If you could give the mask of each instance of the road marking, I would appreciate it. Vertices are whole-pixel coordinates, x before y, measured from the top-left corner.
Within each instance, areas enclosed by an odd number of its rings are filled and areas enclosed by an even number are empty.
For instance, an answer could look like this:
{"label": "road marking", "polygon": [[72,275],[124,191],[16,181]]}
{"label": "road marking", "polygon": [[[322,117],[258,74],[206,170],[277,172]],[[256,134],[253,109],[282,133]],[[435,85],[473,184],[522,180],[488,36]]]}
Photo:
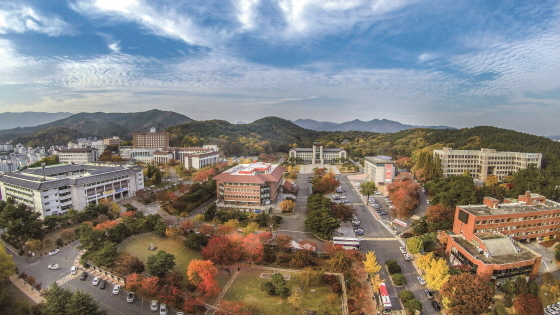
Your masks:
{"label": "road marking", "polygon": [[61,279],[57,280],[56,283],[60,286],[77,277],[78,277],[78,274],[72,275],[73,274],[69,274],[67,275]]}
{"label": "road marking", "polygon": [[395,241],[396,239],[392,237],[387,237],[385,238],[364,238],[364,240],[371,241]]}

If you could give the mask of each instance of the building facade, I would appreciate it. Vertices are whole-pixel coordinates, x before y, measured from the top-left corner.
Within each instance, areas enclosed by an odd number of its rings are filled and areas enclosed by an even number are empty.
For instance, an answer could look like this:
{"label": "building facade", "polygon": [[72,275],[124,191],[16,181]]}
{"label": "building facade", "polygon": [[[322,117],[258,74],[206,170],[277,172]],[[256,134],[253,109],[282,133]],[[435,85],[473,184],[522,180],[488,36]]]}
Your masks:
{"label": "building facade", "polygon": [[185,168],[189,169],[190,168],[200,169],[206,166],[218,163],[219,161],[219,152],[214,151],[212,152],[202,153],[184,154],[182,162],[184,163]]}
{"label": "building facade", "polygon": [[241,164],[218,175],[213,178],[216,182],[216,187],[218,199],[226,204],[232,205],[255,206],[260,206],[268,204],[275,201],[283,183],[282,177],[285,171],[285,167],[264,163],[254,163],[250,164]]}
{"label": "building facade", "polygon": [[432,153],[440,158],[444,177],[456,175],[461,175],[467,171],[475,178],[485,180],[490,175],[494,175],[501,181],[507,176],[514,172],[527,168],[532,165],[540,169],[542,161],[542,153],[499,152],[494,149],[468,150],[454,150],[448,147],[446,147],[441,150],[434,150]]}
{"label": "building facade", "polygon": [[113,136],[115,137],[104,139],[103,140],[103,144],[107,145],[107,146],[111,145],[110,146],[120,145],[121,143],[121,141],[119,137],[117,136]]}
{"label": "building facade", "polygon": [[95,162],[98,157],[97,150],[92,148],[88,149],[64,149],[58,150],[56,154],[58,155],[60,164],[61,163],[81,164]]}
{"label": "building facade", "polygon": [[169,133],[165,132],[156,132],[156,128],[151,128],[150,132],[144,133],[133,133],[133,148],[156,149],[166,148],[169,147]]}
{"label": "building facade", "polygon": [[289,150],[289,157],[292,158],[301,159],[303,163],[310,164],[329,164],[347,158],[347,153],[344,149],[338,148],[324,148],[321,142],[315,142],[311,148],[293,148]]}
{"label": "building facade", "polygon": [[367,181],[372,181],[376,183],[376,185],[384,185],[392,183],[396,173],[396,163],[392,161],[390,157],[386,156],[377,156],[375,157],[365,157],[364,162],[364,172]]}
{"label": "building facade", "polygon": [[43,217],[63,213],[70,209],[81,210],[89,204],[97,204],[102,198],[122,199],[134,195],[136,191],[144,188],[142,167],[135,165],[118,166],[87,164],[79,165],[62,165],[48,166],[43,169],[39,168],[27,169],[21,172],[8,174],[0,177],[0,189],[2,200],[12,198],[18,202],[23,203],[40,213]]}

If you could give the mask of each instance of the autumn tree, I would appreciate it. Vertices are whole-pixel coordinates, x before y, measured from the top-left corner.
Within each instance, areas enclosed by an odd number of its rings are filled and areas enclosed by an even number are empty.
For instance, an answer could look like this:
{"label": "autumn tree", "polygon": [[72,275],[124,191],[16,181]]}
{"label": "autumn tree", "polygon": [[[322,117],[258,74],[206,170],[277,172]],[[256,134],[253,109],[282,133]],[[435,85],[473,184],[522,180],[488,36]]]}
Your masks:
{"label": "autumn tree", "polygon": [[27,247],[31,250],[37,250],[41,248],[42,246],[42,242],[41,240],[33,239],[29,239],[26,243]]}
{"label": "autumn tree", "polygon": [[411,237],[413,238],[408,238],[406,241],[406,246],[408,250],[411,254],[416,254],[420,253],[423,249],[424,243],[423,239],[420,237]]}
{"label": "autumn tree", "polygon": [[261,262],[263,258],[264,254],[264,246],[263,241],[258,235],[254,234],[250,234],[245,236],[243,242],[242,241],[243,247],[243,252],[246,259],[254,264]]}
{"label": "autumn tree", "polygon": [[381,266],[378,264],[376,256],[374,251],[368,251],[366,254],[366,260],[363,262],[365,270],[369,276],[373,291],[377,292],[380,284],[383,282],[380,277],[379,271],[381,270]]}
{"label": "autumn tree", "polygon": [[421,255],[419,255],[416,259],[416,266],[422,270],[426,270],[429,269],[435,260],[433,252],[428,252],[428,253]]}
{"label": "autumn tree", "polygon": [[240,260],[242,256],[243,252],[242,245],[238,242],[232,242],[229,238],[217,236],[218,237],[212,237],[202,251],[201,254],[205,259],[210,260],[215,264],[221,264],[226,265],[231,264]]}
{"label": "autumn tree", "polygon": [[145,268],[144,263],[137,257],[132,255],[128,252],[125,251],[120,253],[114,263],[112,270],[119,275],[124,276],[134,273],[140,273],[144,272]]}
{"label": "autumn tree", "polygon": [[439,230],[445,230],[450,229],[453,225],[454,218],[455,214],[455,209],[440,203],[438,204],[429,206],[426,212],[426,220],[428,224],[428,230],[432,231]]}
{"label": "autumn tree", "polygon": [[7,254],[5,246],[1,245],[3,246],[0,246],[0,279],[10,276],[14,274],[16,270],[16,266],[13,260],[11,255]]}
{"label": "autumn tree", "polygon": [[191,283],[195,284],[200,291],[209,296],[213,296],[219,292],[219,286],[215,278],[218,272],[216,268],[212,262],[208,260],[198,260],[194,259],[196,260],[191,260],[187,269],[187,275]]}
{"label": "autumn tree", "polygon": [[71,240],[75,238],[76,236],[74,229],[65,229],[61,231],[61,237],[67,240]]}
{"label": "autumn tree", "polygon": [[447,283],[442,286],[441,292],[443,299],[444,306],[448,309],[450,314],[457,315],[471,315],[482,314],[488,311],[488,307],[492,304],[493,300],[494,291],[491,285],[477,276],[470,273],[462,273],[458,275],[452,276]]}
{"label": "autumn tree", "polygon": [[125,278],[125,288],[129,291],[136,291],[141,287],[143,278],[145,278],[140,274],[136,273],[132,273]]}
{"label": "autumn tree", "polygon": [[403,219],[409,217],[418,204],[420,185],[410,177],[401,174],[389,185],[387,187],[389,193],[389,197],[393,200],[394,212],[397,218]]}
{"label": "autumn tree", "polygon": [[293,200],[289,199],[287,199],[280,202],[279,205],[283,213],[288,213],[293,211],[296,205],[296,204]]}
{"label": "autumn tree", "polygon": [[195,225],[196,224],[192,221],[194,220],[184,220],[180,223],[180,227],[185,231],[189,231],[194,229]]}
{"label": "autumn tree", "polygon": [[352,219],[353,211],[351,206],[343,204],[333,204],[331,207],[331,213],[333,217],[339,220],[341,220],[345,222],[349,221]]}
{"label": "autumn tree", "polygon": [[284,252],[290,252],[292,249],[291,245],[292,239],[293,238],[287,235],[281,234],[275,238],[275,242],[278,250]]}
{"label": "autumn tree", "polygon": [[449,280],[450,276],[449,271],[449,267],[444,259],[438,259],[430,264],[429,268],[425,270],[426,274],[425,273],[425,278],[427,283],[427,287],[433,290],[440,290],[443,285]]}
{"label": "autumn tree", "polygon": [[256,222],[250,222],[243,230],[243,234],[244,236],[255,233],[258,229],[259,228],[259,224]]}
{"label": "autumn tree", "polygon": [[523,293],[525,294],[520,294],[515,297],[514,302],[514,307],[516,314],[521,315],[542,315],[544,312],[542,303],[540,299],[536,296],[528,293]]}
{"label": "autumn tree", "polygon": [[172,226],[174,227],[167,227],[165,232],[166,236],[174,238],[178,238],[179,236],[183,235],[184,231],[181,227],[177,226]]}

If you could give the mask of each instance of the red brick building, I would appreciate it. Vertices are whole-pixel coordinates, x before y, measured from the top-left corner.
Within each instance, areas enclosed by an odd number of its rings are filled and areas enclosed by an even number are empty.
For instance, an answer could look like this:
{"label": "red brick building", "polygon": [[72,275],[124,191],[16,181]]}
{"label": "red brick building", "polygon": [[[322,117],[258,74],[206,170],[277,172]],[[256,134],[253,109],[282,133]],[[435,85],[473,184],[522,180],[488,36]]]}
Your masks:
{"label": "red brick building", "polygon": [[217,195],[219,200],[224,202],[224,204],[250,206],[261,206],[274,202],[282,185],[283,181],[282,176],[285,171],[285,167],[264,163],[254,163],[250,164],[241,164],[218,175],[213,178],[216,182]]}
{"label": "red brick building", "polygon": [[156,149],[166,148],[169,147],[169,132],[156,132],[156,128],[151,128],[150,132],[144,133],[133,133],[133,148]]}
{"label": "red brick building", "polygon": [[546,236],[553,236],[557,234],[560,226],[560,203],[548,200],[543,196],[527,192],[516,200],[506,199],[501,203],[497,199],[486,197],[481,205],[457,206],[453,228],[454,235],[450,236],[447,247],[447,251],[452,266],[463,265],[469,267],[472,272],[489,281],[504,281],[516,276],[522,275],[534,279],[537,275],[542,257],[538,254],[517,241],[543,240]]}

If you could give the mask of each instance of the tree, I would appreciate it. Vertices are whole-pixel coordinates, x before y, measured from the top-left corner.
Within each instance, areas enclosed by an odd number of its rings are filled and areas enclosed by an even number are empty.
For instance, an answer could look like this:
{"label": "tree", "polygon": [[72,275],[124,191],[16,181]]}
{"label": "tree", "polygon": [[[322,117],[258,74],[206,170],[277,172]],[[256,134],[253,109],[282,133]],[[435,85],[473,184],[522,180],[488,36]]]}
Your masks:
{"label": "tree", "polygon": [[430,231],[439,230],[446,230],[451,228],[455,213],[455,209],[440,203],[438,204],[429,206],[426,213],[426,220]]}
{"label": "tree", "polygon": [[258,230],[259,226],[259,224],[255,222],[250,222],[244,230],[243,233],[244,236],[246,236],[253,233]]}
{"label": "tree", "polygon": [[145,278],[140,274],[136,273],[132,273],[125,278],[126,280],[125,282],[126,286],[125,286],[128,291],[135,291],[139,289],[141,287],[143,278]]}
{"label": "tree", "polygon": [[402,290],[402,291],[398,293],[398,295],[403,304],[405,304],[409,301],[413,299],[414,299],[414,295],[411,291],[407,290]]}
{"label": "tree", "polygon": [[238,261],[241,259],[243,253],[242,244],[239,242],[232,242],[229,238],[223,237],[212,237],[208,242],[207,246],[204,247],[201,254],[205,259],[210,260],[215,264],[221,264],[228,265]]}
{"label": "tree", "polygon": [[488,308],[492,303],[492,298],[494,294],[494,291],[491,285],[475,275],[468,273],[462,273],[458,275],[452,276],[447,283],[443,285],[441,292],[444,304],[451,314],[458,315],[472,315],[487,313]]}
{"label": "tree", "polygon": [[369,200],[370,195],[373,195],[378,189],[376,185],[373,181],[367,181],[362,183],[361,182],[359,190],[362,195],[366,195],[367,196],[366,200]]}
{"label": "tree", "polygon": [[346,270],[351,269],[350,268],[352,264],[352,258],[349,257],[346,251],[338,251],[330,258],[327,264],[330,268],[330,270],[331,270],[335,272],[342,272]]}
{"label": "tree", "polygon": [[278,273],[274,273],[271,277],[271,282],[276,285],[280,286],[285,284],[285,281],[282,275],[283,274]]}
{"label": "tree", "polygon": [[0,279],[7,277],[11,275],[15,274],[16,268],[16,266],[13,260],[11,255],[7,254],[6,250],[4,246],[0,246]]}
{"label": "tree", "polygon": [[200,249],[208,244],[208,239],[204,234],[200,233],[189,233],[186,237],[186,238],[183,242],[184,245],[189,248],[194,249]]}
{"label": "tree", "polygon": [[54,283],[50,285],[45,296],[45,306],[43,310],[45,315],[67,315],[67,306],[73,294],[69,289],[59,287],[55,281]]}
{"label": "tree", "polygon": [[427,283],[427,287],[433,290],[440,290],[443,285],[449,280],[450,276],[449,271],[449,267],[444,259],[437,259],[431,264],[429,268],[424,271],[426,271],[425,278]]}
{"label": "tree", "polygon": [[140,273],[144,272],[145,268],[144,263],[138,258],[125,251],[125,252],[120,253],[114,263],[113,267],[113,271],[119,275],[124,276],[134,273]]}
{"label": "tree", "polygon": [[244,256],[246,259],[254,264],[261,262],[264,256],[264,246],[263,241],[258,235],[254,234],[250,234],[245,237],[244,238],[242,243]]}
{"label": "tree", "polygon": [[22,243],[26,241],[29,238],[38,239],[42,239],[43,236],[42,221],[38,218],[42,215],[23,204],[15,204],[7,203],[4,208],[0,213],[0,228],[3,228],[8,235],[16,241],[18,248],[22,249]]}
{"label": "tree", "polygon": [[65,229],[61,231],[61,237],[67,240],[71,240],[75,238],[76,236],[74,229],[70,229]]}
{"label": "tree", "polygon": [[61,223],[61,219],[59,216],[53,215],[52,215],[45,217],[43,220],[43,225],[49,229],[52,230],[56,228]]}
{"label": "tree", "polygon": [[528,283],[524,276],[519,276],[515,278],[515,282],[516,294],[523,294],[528,293]]}
{"label": "tree", "polygon": [[300,291],[295,291],[287,300],[294,308],[299,309],[302,303],[302,300]]}
{"label": "tree", "polygon": [[117,252],[116,243],[109,242],[104,244],[100,250],[94,252],[91,258],[94,264],[98,266],[111,267],[114,263],[114,262],[118,255],[118,250]]}
{"label": "tree", "polygon": [[239,220],[235,219],[231,219],[226,222],[225,223],[224,225],[228,227],[233,229],[237,229],[238,228],[240,224]]}
{"label": "tree", "polygon": [[540,315],[544,314],[543,307],[541,300],[536,296],[532,294],[527,293],[523,293],[516,296],[514,300],[514,307],[517,315]]}
{"label": "tree", "polygon": [[293,211],[296,205],[294,201],[290,199],[287,199],[280,202],[279,205],[283,213],[288,213]]}
{"label": "tree", "polygon": [[278,250],[284,252],[290,252],[292,248],[291,245],[292,239],[293,238],[287,235],[281,234],[282,235],[277,235],[275,242]]}
{"label": "tree", "polygon": [[423,239],[420,237],[413,237],[407,239],[406,244],[408,251],[412,254],[416,254],[420,253],[423,249],[424,243]]}
{"label": "tree", "polygon": [[391,276],[393,283],[397,286],[401,286],[405,284],[407,280],[406,279],[401,273],[395,273],[391,275]]}
{"label": "tree", "polygon": [[404,304],[405,309],[411,313],[413,313],[417,310],[420,311],[424,308],[423,307],[420,301],[416,299],[411,299]]}
{"label": "tree", "polygon": [[68,300],[68,304],[66,307],[67,310],[66,315],[81,315],[85,314],[98,315],[106,315],[108,311],[104,310],[99,310],[99,304],[95,301],[91,295],[80,290],[76,290],[72,295],[72,297]]}
{"label": "tree", "polygon": [[435,261],[434,254],[433,252],[429,252],[429,253],[424,254],[417,257],[416,260],[416,264],[420,269],[425,270],[429,269],[433,262]]}
{"label": "tree", "polygon": [[333,204],[331,207],[331,213],[333,217],[339,220],[341,220],[345,222],[349,221],[352,219],[353,211],[351,206],[343,204]]}
{"label": "tree", "polygon": [[219,286],[215,278],[218,272],[216,268],[212,262],[208,260],[192,260],[189,264],[187,271],[187,275],[189,279],[193,284],[197,285],[198,289],[205,294],[211,296],[217,294],[219,291]]}
{"label": "tree", "polygon": [[26,243],[27,247],[31,250],[37,250],[41,248],[42,247],[42,243],[40,240],[34,239],[29,239]]}
{"label": "tree", "polygon": [[164,251],[160,250],[156,255],[149,255],[147,261],[146,266],[151,274],[155,276],[162,277],[170,270],[175,266],[175,256]]}
{"label": "tree", "polygon": [[166,236],[174,238],[178,238],[180,236],[184,233],[184,231],[181,227],[175,226],[173,227],[167,227],[165,232]]}
{"label": "tree", "polygon": [[196,224],[192,221],[194,220],[184,220],[180,223],[180,227],[185,231],[189,231],[194,229],[195,225]]}

